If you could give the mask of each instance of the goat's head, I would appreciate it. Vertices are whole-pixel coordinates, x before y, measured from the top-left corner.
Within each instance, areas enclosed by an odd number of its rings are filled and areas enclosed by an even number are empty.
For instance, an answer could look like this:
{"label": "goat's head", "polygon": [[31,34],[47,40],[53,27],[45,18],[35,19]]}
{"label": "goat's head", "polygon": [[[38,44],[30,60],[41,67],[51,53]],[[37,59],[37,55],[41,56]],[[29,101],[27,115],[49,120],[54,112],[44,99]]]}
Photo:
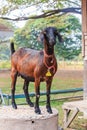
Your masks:
{"label": "goat's head", "polygon": [[57,35],[60,43],[62,40],[62,38],[60,34],[55,27],[48,27],[46,28],[41,32],[40,37],[41,41],[44,42],[44,40],[48,42],[46,43],[51,47],[55,45],[56,43],[56,37]]}

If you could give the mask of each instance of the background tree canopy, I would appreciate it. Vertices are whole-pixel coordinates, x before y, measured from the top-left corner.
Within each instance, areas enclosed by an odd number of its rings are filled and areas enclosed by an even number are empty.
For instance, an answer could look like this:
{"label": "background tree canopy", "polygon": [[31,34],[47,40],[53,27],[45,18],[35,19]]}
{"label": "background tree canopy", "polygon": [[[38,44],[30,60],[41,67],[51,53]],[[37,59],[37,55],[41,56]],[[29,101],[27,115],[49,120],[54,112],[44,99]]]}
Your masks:
{"label": "background tree canopy", "polygon": [[[31,0],[33,1],[29,0],[5,0],[6,2],[7,3],[3,4],[3,0],[0,1],[2,1],[1,4],[2,2],[2,7],[0,11],[1,12],[1,16],[0,18],[12,20],[26,20],[31,19],[44,18],[50,16],[59,16],[63,15],[67,13],[72,13],[70,12],[74,13],[81,14],[81,0],[73,0],[75,1],[71,0]],[[15,11],[19,12],[18,13],[14,13],[14,18],[10,17],[10,14]],[[32,9],[33,7],[33,11]]]}
{"label": "background tree canopy", "polygon": [[50,26],[54,26],[57,27],[63,38],[63,42],[60,44],[57,39],[57,43],[55,47],[56,55],[62,59],[62,58],[65,59],[73,59],[81,53],[81,24],[80,24],[78,19],[75,16],[71,15],[63,15],[65,16],[57,17],[51,17],[43,19],[33,20],[29,20],[26,24],[23,29],[20,29],[16,30],[14,37],[16,45],[19,47],[20,46],[26,46],[30,48],[39,49],[40,49],[44,46],[42,44],[38,42],[38,36],[41,31],[44,27]]}
{"label": "background tree canopy", "polygon": [[[4,20],[0,20],[0,60],[8,60],[10,58],[10,48],[9,48],[9,41],[6,40],[8,39],[9,35],[8,32],[10,29],[11,31],[14,30],[14,26],[9,22]],[[7,37],[5,37],[6,36],[6,31],[8,36]],[[2,36],[1,36],[2,33]],[[11,33],[12,33],[12,32]],[[5,33],[5,34],[4,33]],[[5,36],[4,35],[5,35]],[[4,37],[5,37],[5,38]]]}
{"label": "background tree canopy", "polygon": [[[38,42],[38,36],[42,29],[48,26],[54,26],[58,29],[61,34],[63,38],[63,43],[59,44],[58,40],[55,48],[56,54],[60,59],[66,59],[70,60],[71,59],[75,59],[81,52],[81,25],[77,17],[70,13],[74,13],[81,14],[81,0],[57,0],[59,1],[53,0],[30,0],[14,0],[16,1],[10,0],[6,0],[6,4],[2,4],[2,8],[0,10],[0,18],[2,19],[16,21],[16,22],[22,20],[27,20],[27,21],[24,27],[20,29],[16,29],[14,36],[14,40],[17,48],[20,47],[24,46],[36,49],[40,49],[44,47],[43,46],[42,44]],[[17,12],[18,10],[18,14]],[[12,14],[13,12],[13,16]]]}

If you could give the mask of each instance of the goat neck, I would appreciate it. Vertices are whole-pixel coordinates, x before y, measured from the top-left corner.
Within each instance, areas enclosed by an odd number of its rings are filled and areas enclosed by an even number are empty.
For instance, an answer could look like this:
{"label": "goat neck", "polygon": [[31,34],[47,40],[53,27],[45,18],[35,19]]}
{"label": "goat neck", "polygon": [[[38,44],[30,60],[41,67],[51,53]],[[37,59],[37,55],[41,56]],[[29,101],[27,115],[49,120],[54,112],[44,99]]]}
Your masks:
{"label": "goat neck", "polygon": [[49,70],[53,69],[53,73],[55,73],[55,66],[54,68],[55,63],[54,58],[55,60],[54,56],[55,58],[54,53],[50,55],[49,55],[44,51],[46,50],[43,50],[44,54],[43,64],[44,62],[44,64],[47,68]]}
{"label": "goat neck", "polygon": [[47,54],[45,50],[43,50],[44,54],[44,58],[53,58],[54,57],[54,53],[52,54]]}
{"label": "goat neck", "polygon": [[44,39],[44,50],[47,55],[54,55],[54,45],[50,45],[49,42]]}

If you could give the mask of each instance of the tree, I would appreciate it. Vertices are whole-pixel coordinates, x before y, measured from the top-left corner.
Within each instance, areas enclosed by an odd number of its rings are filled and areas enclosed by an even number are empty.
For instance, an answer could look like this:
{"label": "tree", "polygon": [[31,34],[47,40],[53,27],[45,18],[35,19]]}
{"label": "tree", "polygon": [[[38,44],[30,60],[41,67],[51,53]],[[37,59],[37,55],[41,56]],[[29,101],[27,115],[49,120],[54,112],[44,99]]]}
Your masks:
{"label": "tree", "polygon": [[[69,57],[74,58],[73,55],[78,55],[81,50],[81,43],[79,40],[81,39],[81,35],[79,34],[79,30],[81,31],[79,28],[78,31],[75,27],[75,30],[77,30],[76,34],[73,33],[74,30],[74,25],[72,29],[71,26],[73,23],[71,25],[71,22],[69,24],[69,20],[71,21],[73,20],[69,17],[70,12],[71,13],[76,13],[81,14],[81,0],[74,0],[74,3],[73,0],[35,0],[14,0],[16,1],[10,0],[6,0],[7,4],[1,7],[0,14],[1,12],[0,18],[5,19],[16,21],[21,20],[29,20],[29,24],[27,23],[25,28],[24,28],[21,30],[17,29],[18,34],[16,33],[14,37],[15,37],[17,45],[18,45],[19,47],[21,42],[21,46],[25,46],[25,45],[31,48],[37,48],[35,49],[41,48],[41,44],[37,44],[37,37],[38,33],[42,28],[47,26],[48,25],[50,26],[55,25],[63,35],[64,37],[64,43],[59,47],[60,49],[58,50],[58,45],[56,49],[57,49],[56,52],[58,52],[58,56],[59,54],[63,57],[67,59]],[[29,7],[32,10],[31,6],[32,8],[33,6],[36,10],[32,13],[28,13],[31,11],[25,12]],[[12,17],[11,14],[11,13],[15,11],[15,16],[16,17]],[[75,37],[77,41],[78,39],[78,45],[75,41]],[[77,21],[73,18],[74,19],[73,22]],[[16,12],[20,11],[17,14]],[[29,32],[28,29],[28,25],[29,27]],[[43,24],[43,25],[41,24],[42,22]],[[65,21],[67,21],[68,19],[68,22]],[[73,31],[70,30],[72,30],[73,28]],[[68,51],[68,55],[67,53]],[[78,21],[77,22],[78,24]]]}
{"label": "tree", "polygon": [[[13,25],[9,22],[5,20],[4,22],[4,20],[0,20],[0,60],[6,60],[10,59],[10,53],[9,40],[8,42],[9,38],[8,40],[9,35],[8,32],[9,30],[13,30],[14,29]],[[7,34],[8,34],[6,38],[6,33],[4,36],[5,31],[6,29]],[[7,32],[7,30],[8,30],[8,31]],[[11,33],[12,33],[12,32],[11,31]],[[3,37],[2,38],[2,36],[3,36]]]}
{"label": "tree", "polygon": [[75,16],[71,15],[68,15],[64,16],[59,17],[61,18],[56,17],[55,19],[55,17],[45,18],[45,21],[44,19],[34,20],[29,20],[26,24],[24,28],[15,32],[15,38],[14,36],[15,42],[18,46],[26,46],[30,48],[39,49],[40,49],[44,46],[42,44],[38,43],[38,36],[42,29],[47,26],[53,26],[57,27],[59,31],[63,37],[63,41],[64,41],[63,43],[59,44],[58,39],[57,41],[56,48],[55,46],[56,55],[61,58],[65,59],[69,59],[69,60],[74,58],[80,54],[81,50],[81,26],[78,19]]}
{"label": "tree", "polygon": [[[73,0],[37,0],[39,1],[35,0],[14,0],[16,1],[10,0],[6,0],[6,4],[2,4],[2,8],[0,10],[1,13],[0,18],[10,20],[16,21],[23,20],[33,19],[44,18],[51,16],[56,16],[61,17],[59,16],[64,15],[68,13],[74,13],[81,14],[81,0],[74,0],[74,3]],[[14,17],[10,17],[10,14],[15,11],[19,13],[19,15],[17,14],[13,14],[15,15]],[[32,13],[31,11],[29,14],[29,9],[32,10],[32,8],[37,9]],[[28,12],[26,14],[25,10],[27,10],[28,8]]]}
{"label": "tree", "polygon": [[2,45],[0,45],[0,60],[9,60],[10,56],[10,52],[9,45],[8,47],[5,43]]}
{"label": "tree", "polygon": [[58,43],[56,49],[57,51],[56,52],[58,53],[59,57],[63,57],[65,59],[69,59],[67,60],[73,59],[81,53],[81,34],[82,36],[81,31],[81,24],[80,24],[78,19],[71,15],[70,17],[70,15],[66,18],[68,19],[65,19],[66,22],[64,23],[67,23],[65,28],[62,28],[61,32],[63,33],[64,42],[60,45]]}

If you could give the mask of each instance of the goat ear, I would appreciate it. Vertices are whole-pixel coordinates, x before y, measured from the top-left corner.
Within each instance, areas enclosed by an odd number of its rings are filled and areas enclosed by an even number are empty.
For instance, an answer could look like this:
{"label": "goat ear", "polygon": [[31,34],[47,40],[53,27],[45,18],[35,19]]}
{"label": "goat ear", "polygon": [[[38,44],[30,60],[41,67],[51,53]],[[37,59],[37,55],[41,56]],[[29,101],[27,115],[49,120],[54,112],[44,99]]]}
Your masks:
{"label": "goat ear", "polygon": [[39,36],[38,39],[38,41],[43,42],[44,38],[44,34],[46,34],[46,32],[44,31],[42,31]]}
{"label": "goat ear", "polygon": [[56,36],[58,36],[58,38],[59,42],[63,42],[63,41],[62,37],[58,31],[56,31]]}

